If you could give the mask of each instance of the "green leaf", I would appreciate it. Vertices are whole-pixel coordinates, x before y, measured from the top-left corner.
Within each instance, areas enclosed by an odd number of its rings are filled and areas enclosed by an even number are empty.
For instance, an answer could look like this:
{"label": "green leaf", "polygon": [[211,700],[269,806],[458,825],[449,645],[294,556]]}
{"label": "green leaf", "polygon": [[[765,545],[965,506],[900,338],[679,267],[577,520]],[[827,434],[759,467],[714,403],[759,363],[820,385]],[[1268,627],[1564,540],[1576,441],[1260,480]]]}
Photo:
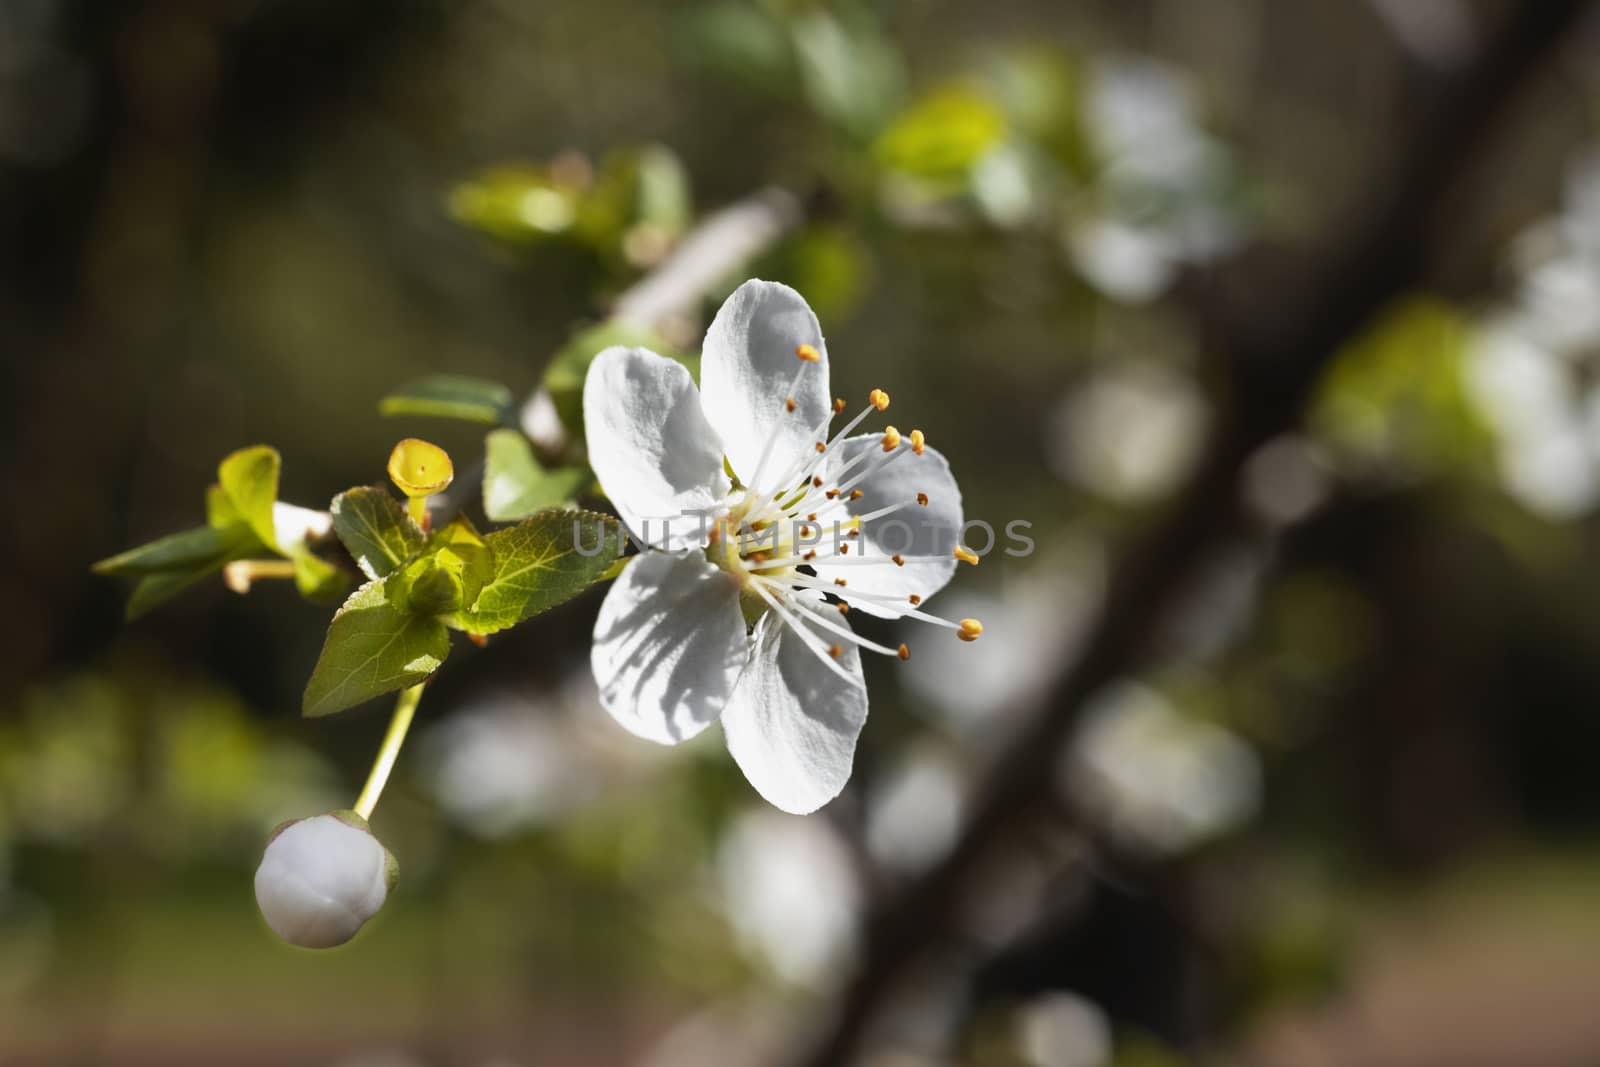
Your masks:
{"label": "green leaf", "polygon": [[436,618],[412,615],[389,602],[383,581],[373,580],[356,591],[333,618],[323,649],[304,695],[303,709],[306,716],[321,716],[341,711],[377,696],[413,685],[431,676],[448,656],[450,641],[446,626]]}
{"label": "green leaf", "polygon": [[622,549],[622,527],[612,518],[592,512],[574,510],[544,512],[514,526],[491,532],[485,539],[493,555],[494,574],[462,617],[463,628],[483,635],[503,630],[572,598],[600,578],[613,564]]}
{"label": "green leaf", "polygon": [[498,383],[470,377],[451,375],[434,375],[409,383],[384,398],[380,404],[380,413],[386,416],[415,415],[452,418],[492,425],[508,423],[513,420],[514,399],[510,389]]}
{"label": "green leaf", "polygon": [[383,487],[372,486],[352,489],[340,494],[332,501],[331,510],[335,533],[368,578],[381,578],[391,573],[423,548],[424,540],[422,532],[408,516],[403,506]]}
{"label": "green leaf", "polygon": [[880,166],[938,184],[946,192],[965,190],[973,167],[1004,140],[1007,131],[1005,115],[981,87],[957,82],[937,90],[900,115],[876,140],[872,151]]}
{"label": "green leaf", "polygon": [[135,621],[188,588],[214,574],[221,564],[216,567],[207,567],[145,575],[139,580],[125,607],[125,619],[130,622]]}
{"label": "green leaf", "polygon": [[587,471],[572,466],[548,471],[535,459],[530,442],[519,430],[499,429],[487,434],[485,468],[482,488],[484,508],[489,519],[496,522],[509,522],[525,518],[537,512],[570,503],[588,479]]}
{"label": "green leaf", "polygon": [[222,529],[201,527],[170,535],[92,564],[92,572],[104,575],[152,575],[165,572],[178,572],[196,569],[215,569],[232,557],[257,547],[253,536],[242,524]]}
{"label": "green leaf", "polygon": [[308,600],[325,603],[339,600],[348,592],[350,583],[346,572],[315,555],[301,542],[289,549],[289,556],[294,565],[295,579],[299,593]]}
{"label": "green leaf", "polygon": [[207,524],[213,528],[220,530],[242,522],[242,517],[225,490],[219,484],[213,484],[207,488],[206,502]]}
{"label": "green leaf", "polygon": [[264,546],[277,549],[273,519],[273,505],[277,498],[281,462],[278,452],[269,446],[255,446],[233,452],[220,463],[218,473],[219,483],[240,519],[247,524]]}

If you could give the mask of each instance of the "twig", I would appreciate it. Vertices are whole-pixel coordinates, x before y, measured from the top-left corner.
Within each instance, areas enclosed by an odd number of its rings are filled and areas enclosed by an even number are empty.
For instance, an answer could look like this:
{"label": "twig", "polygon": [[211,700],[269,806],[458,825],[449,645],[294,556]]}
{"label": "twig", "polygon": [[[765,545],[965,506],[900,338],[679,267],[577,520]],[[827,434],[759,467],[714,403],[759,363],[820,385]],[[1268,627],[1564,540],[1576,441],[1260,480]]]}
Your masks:
{"label": "twig", "polygon": [[710,290],[769,247],[802,220],[801,205],[791,193],[778,188],[766,188],[721,209],[704,219],[660,266],[624,292],[613,305],[612,320],[645,329],[658,328],[663,322],[692,313]]}
{"label": "twig", "polygon": [[967,881],[1008,827],[1037,812],[1051,791],[1055,761],[1085,699],[1130,668],[1143,652],[1154,627],[1201,556],[1239,523],[1236,488],[1240,466],[1260,444],[1298,423],[1311,388],[1338,350],[1390,302],[1427,279],[1426,245],[1444,194],[1484,146],[1492,121],[1590,6],[1589,0],[1544,0],[1516,5],[1505,27],[1470,66],[1443,80],[1438,106],[1399,155],[1393,181],[1378,191],[1366,225],[1357,229],[1303,301],[1293,292],[1255,300],[1255,307],[1292,309],[1275,322],[1234,323],[1219,350],[1232,356],[1235,408],[1177,503],[1117,569],[1103,614],[1081,657],[1058,679],[1042,713],[1015,737],[978,789],[963,833],[947,857],[918,880],[879,903],[868,918],[862,962],[820,1039],[794,1061],[812,1067],[839,1067],[850,1062],[870,1023],[920,951],[949,934]]}
{"label": "twig", "polygon": [[[805,216],[798,198],[784,189],[768,186],[707,216],[688,234],[666,260],[616,298],[609,320],[644,330],[656,331],[674,320],[690,317],[709,292],[800,224]],[[530,394],[520,409],[518,423],[539,448],[559,454],[566,445],[565,430],[560,424],[548,392],[541,386]]]}

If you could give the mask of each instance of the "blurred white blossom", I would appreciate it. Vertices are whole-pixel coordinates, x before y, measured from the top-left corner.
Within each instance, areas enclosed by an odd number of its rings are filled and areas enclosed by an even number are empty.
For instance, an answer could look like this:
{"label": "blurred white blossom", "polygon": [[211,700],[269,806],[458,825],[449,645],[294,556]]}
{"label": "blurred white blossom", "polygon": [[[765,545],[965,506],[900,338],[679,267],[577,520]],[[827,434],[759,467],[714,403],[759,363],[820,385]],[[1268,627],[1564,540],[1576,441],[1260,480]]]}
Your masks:
{"label": "blurred white blossom", "polygon": [[1113,1043],[1111,1026],[1103,1011],[1091,1001],[1070,992],[1053,992],[1032,999],[1017,1009],[1015,1016],[1017,1044],[1023,1060],[1032,1067],[1102,1067],[1112,1061]]}
{"label": "blurred white blossom", "polygon": [[905,875],[915,874],[943,857],[954,841],[960,826],[967,785],[963,771],[948,754],[928,746],[908,752],[888,773],[874,783],[867,800],[866,845],[874,860],[884,868]]}
{"label": "blurred white blossom", "polygon": [[1508,317],[1489,323],[1478,337],[1467,360],[1466,381],[1472,399],[1498,434],[1498,468],[1507,491],[1531,511],[1557,520],[1584,514],[1600,499],[1600,481],[1594,464],[1600,450],[1591,443],[1574,369],[1549,348],[1535,341],[1524,317]]}
{"label": "blurred white blossom", "polygon": [[1063,479],[1119,502],[1135,503],[1160,498],[1176,486],[1194,463],[1209,417],[1206,404],[1194,382],[1186,375],[1162,364],[1146,361],[1114,364],[1066,394],[1058,405],[1051,426],[1049,460],[1054,471]]}
{"label": "blurred white blossom", "polygon": [[1089,207],[1072,215],[1063,238],[1074,264],[1089,283],[1114,300],[1132,304],[1146,303],[1162,294],[1182,264],[1206,262],[1233,251],[1244,237],[1243,223],[1230,203],[1235,173],[1226,145],[1206,132],[1200,122],[1190,83],[1175,69],[1148,57],[1117,56],[1098,60],[1089,69],[1085,109],[1086,130],[1101,167]]}
{"label": "blurred white blossom", "polygon": [[450,817],[472,832],[487,838],[500,838],[555,819],[624,790],[648,776],[666,753],[630,744],[599,717],[600,704],[593,678],[586,670],[574,673],[553,691],[536,696],[512,695],[472,705],[434,725],[422,739],[423,764],[434,794]]}
{"label": "blurred white blossom", "polygon": [[786,1019],[768,1002],[757,999],[718,1002],[691,1015],[674,1026],[636,1062],[636,1067],[700,1067],[713,1063],[754,1064],[774,1062],[780,1057],[788,1034]]}
{"label": "blurred white blossom", "polygon": [[919,703],[964,739],[983,744],[996,744],[1006,733],[995,717],[1037,698],[1074,651],[1101,604],[1106,576],[1105,555],[1097,544],[1060,538],[1047,556],[1005,573],[1002,587],[989,592],[963,588],[947,593],[944,600],[954,614],[985,619],[985,638],[963,650],[962,656],[919,656],[918,671],[904,673],[903,681]]}
{"label": "blurred white blossom", "polygon": [[763,956],[779,978],[790,984],[819,987],[850,962],[862,893],[849,849],[827,822],[757,809],[737,818],[718,847],[717,868],[722,908],[746,950]]}
{"label": "blurred white blossom", "polygon": [[1092,701],[1061,765],[1061,781],[1066,792],[1085,813],[1128,849],[1159,854],[1177,854],[1250,820],[1260,804],[1260,764],[1251,748],[1224,728],[1186,718],[1154,690],[1126,681],[1107,689]]}

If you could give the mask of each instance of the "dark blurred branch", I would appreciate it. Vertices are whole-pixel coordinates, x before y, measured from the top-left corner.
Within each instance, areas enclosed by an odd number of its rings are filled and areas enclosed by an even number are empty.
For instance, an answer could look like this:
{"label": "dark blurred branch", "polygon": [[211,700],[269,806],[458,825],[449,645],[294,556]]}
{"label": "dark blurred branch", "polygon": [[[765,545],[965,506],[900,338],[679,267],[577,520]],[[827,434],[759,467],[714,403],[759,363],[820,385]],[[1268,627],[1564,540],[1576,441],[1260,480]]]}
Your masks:
{"label": "dark blurred branch", "polygon": [[1430,237],[1451,238],[1441,227],[1440,208],[1458,178],[1483,153],[1499,117],[1591,5],[1587,0],[1543,0],[1516,4],[1506,23],[1469,65],[1441,79],[1438,99],[1399,152],[1391,175],[1368,199],[1375,206],[1336,248],[1319,258],[1325,265],[1306,285],[1280,284],[1274,296],[1256,292],[1250,306],[1276,310],[1274,315],[1224,322],[1215,347],[1231,370],[1232,406],[1188,486],[1163,520],[1124,558],[1113,577],[1103,616],[1076,662],[1057,680],[1041,714],[1016,735],[977,790],[963,834],[949,855],[923,877],[879,902],[868,918],[862,963],[819,1040],[795,1060],[813,1067],[837,1067],[850,1062],[869,1025],[920,951],[950,935],[968,878],[1010,828],[1038,814],[1051,792],[1056,761],[1087,696],[1136,666],[1156,625],[1190,576],[1194,564],[1241,522],[1236,490],[1240,467],[1258,446],[1297,424],[1316,381],[1337,352],[1392,301],[1428,281]]}

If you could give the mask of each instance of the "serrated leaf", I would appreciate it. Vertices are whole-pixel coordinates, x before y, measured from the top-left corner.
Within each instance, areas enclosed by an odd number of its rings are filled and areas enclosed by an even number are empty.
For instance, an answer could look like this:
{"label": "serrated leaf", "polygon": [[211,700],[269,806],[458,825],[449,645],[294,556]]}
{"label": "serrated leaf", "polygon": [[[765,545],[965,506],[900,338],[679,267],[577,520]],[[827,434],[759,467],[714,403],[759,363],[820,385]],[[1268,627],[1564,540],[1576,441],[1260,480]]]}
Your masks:
{"label": "serrated leaf", "polygon": [[514,409],[514,399],[510,389],[498,383],[470,377],[453,375],[434,375],[411,382],[385,397],[380,403],[380,413],[386,416],[415,415],[452,418],[493,425],[510,422]]}
{"label": "serrated leaf", "polygon": [[256,547],[253,536],[242,524],[222,529],[200,527],[167,536],[95,563],[91,568],[94,573],[105,575],[152,575],[160,573],[219,567],[233,555]]}
{"label": "serrated leaf", "polygon": [[510,522],[528,517],[538,512],[570,503],[588,479],[588,472],[572,466],[548,471],[535,458],[530,442],[519,430],[501,429],[487,434],[485,466],[482,490],[485,513],[494,522]]}
{"label": "serrated leaf", "polygon": [[368,578],[381,578],[393,572],[424,547],[423,533],[408,516],[403,506],[384,488],[375,486],[351,489],[334,498],[331,509],[335,533]]}
{"label": "serrated leaf", "polygon": [[413,685],[431,676],[448,656],[450,640],[446,627],[436,618],[407,613],[388,601],[384,582],[375,580],[357,589],[333,618],[323,649],[304,695],[303,709],[305,716],[321,716],[341,711],[383,694]]}
{"label": "serrated leaf", "polygon": [[223,459],[218,468],[218,483],[240,518],[264,545],[273,548],[277,548],[272,511],[277,498],[281,462],[278,452],[269,446],[262,445],[238,450]]}
{"label": "serrated leaf", "polygon": [[495,574],[461,618],[464,629],[485,635],[503,630],[576,596],[607,571],[620,553],[623,531],[615,520],[597,513],[573,510],[543,512],[514,526],[491,532],[485,539],[494,559]]}

